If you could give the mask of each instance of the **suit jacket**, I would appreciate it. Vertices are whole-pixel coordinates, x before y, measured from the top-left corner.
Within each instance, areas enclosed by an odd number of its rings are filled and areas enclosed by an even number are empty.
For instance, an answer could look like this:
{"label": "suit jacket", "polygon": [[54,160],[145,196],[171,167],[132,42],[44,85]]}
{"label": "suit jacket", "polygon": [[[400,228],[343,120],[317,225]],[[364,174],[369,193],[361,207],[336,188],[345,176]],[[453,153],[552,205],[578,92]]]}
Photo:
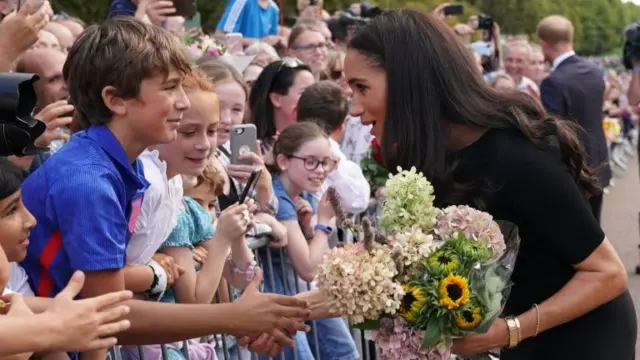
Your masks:
{"label": "suit jacket", "polygon": [[581,135],[582,144],[587,153],[589,165],[597,169],[599,173],[602,187],[607,186],[611,177],[611,170],[608,163],[608,149],[602,125],[603,117],[603,103],[605,87],[602,70],[595,65],[574,55],[566,59],[547,77],[541,82],[540,89],[542,102],[547,111],[559,118],[577,122],[584,131]]}

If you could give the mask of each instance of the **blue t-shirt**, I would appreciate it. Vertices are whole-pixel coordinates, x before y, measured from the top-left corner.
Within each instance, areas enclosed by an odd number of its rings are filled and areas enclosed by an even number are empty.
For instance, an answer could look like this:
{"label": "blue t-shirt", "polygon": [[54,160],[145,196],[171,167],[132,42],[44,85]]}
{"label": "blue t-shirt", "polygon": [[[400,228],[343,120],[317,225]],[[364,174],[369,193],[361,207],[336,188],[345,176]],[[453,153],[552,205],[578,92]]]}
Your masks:
{"label": "blue t-shirt", "polygon": [[[279,204],[278,210],[276,214],[276,219],[279,221],[285,221],[296,220],[298,219],[295,202],[290,197],[286,191],[278,175],[273,175],[273,187],[274,195],[278,198]],[[300,196],[310,204],[313,210],[313,214],[316,214],[318,202],[311,194],[304,192]]]}
{"label": "blue t-shirt", "polygon": [[268,36],[279,34],[279,8],[273,0],[269,0],[267,8],[265,9],[261,7],[258,0],[228,0],[228,1],[220,21],[216,29],[228,33],[242,33],[245,38],[250,38],[261,39]]}
{"label": "blue t-shirt", "polygon": [[67,284],[76,269],[88,272],[110,270],[123,268],[126,263],[126,248],[140,211],[144,192],[149,185],[144,176],[142,163],[137,159],[131,164],[125,151],[113,134],[106,126],[94,126],[73,136],[69,143],[52,156],[24,181],[22,188],[22,198],[26,207],[36,218],[37,224],[31,232],[26,259],[21,263],[28,275],[30,286],[37,296],[52,297],[58,294]]}
{"label": "blue t-shirt", "polygon": [[111,18],[117,16],[135,16],[136,11],[137,7],[132,1],[128,0],[112,0],[110,5],[108,18]]}

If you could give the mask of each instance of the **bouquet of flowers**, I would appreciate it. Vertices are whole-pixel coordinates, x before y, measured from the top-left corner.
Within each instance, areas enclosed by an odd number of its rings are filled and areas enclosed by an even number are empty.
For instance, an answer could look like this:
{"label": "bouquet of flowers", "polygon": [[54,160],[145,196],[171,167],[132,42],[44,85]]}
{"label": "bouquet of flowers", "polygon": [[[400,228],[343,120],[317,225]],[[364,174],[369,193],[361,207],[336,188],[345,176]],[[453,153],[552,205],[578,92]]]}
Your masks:
{"label": "bouquet of flowers", "polygon": [[185,39],[185,43],[187,47],[187,51],[190,56],[194,59],[198,59],[205,55],[220,56],[226,53],[226,47],[218,42],[217,42],[215,38],[211,37],[208,35],[202,35],[196,36],[188,35]]}
{"label": "bouquet of flowers", "polygon": [[363,158],[360,163],[363,174],[368,182],[374,189],[379,188],[384,186],[389,175],[387,169],[383,166],[383,162],[380,145],[379,141],[374,137],[371,141],[369,154]]}
{"label": "bouquet of flowers", "polygon": [[510,285],[509,281],[519,246],[519,239],[515,225],[504,223],[502,228],[490,215],[467,206],[454,206],[443,209],[434,208],[433,186],[413,168],[409,171],[401,171],[387,180],[380,223],[387,236],[373,229],[368,218],[359,227],[344,217],[337,195],[332,189],[328,194],[342,227],[353,231],[362,241],[334,249],[327,253],[316,277],[317,287],[315,296],[306,296],[315,308],[327,316],[342,316],[357,328],[372,330],[371,339],[376,343],[379,359],[384,360],[444,360],[449,358],[453,339],[472,333],[484,332],[500,313],[508,295]]}

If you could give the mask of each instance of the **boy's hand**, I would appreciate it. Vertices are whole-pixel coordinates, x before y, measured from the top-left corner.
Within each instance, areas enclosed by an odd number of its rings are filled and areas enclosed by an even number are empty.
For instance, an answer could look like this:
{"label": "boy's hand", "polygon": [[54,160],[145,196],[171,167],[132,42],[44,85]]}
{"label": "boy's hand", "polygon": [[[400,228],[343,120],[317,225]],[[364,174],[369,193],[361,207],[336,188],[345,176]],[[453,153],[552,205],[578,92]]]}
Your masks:
{"label": "boy's hand", "polygon": [[295,346],[294,340],[288,336],[299,331],[308,331],[309,327],[304,322],[310,315],[307,302],[293,297],[271,294],[260,293],[259,289],[263,276],[262,271],[256,267],[256,274],[252,281],[248,284],[242,296],[231,304],[237,312],[236,320],[233,325],[236,329],[231,334],[241,337],[247,337],[257,336],[266,333],[273,337],[275,343],[282,345]]}
{"label": "boy's hand", "polygon": [[73,111],[74,109],[73,105],[69,105],[65,99],[54,103],[50,104],[33,117],[43,122],[46,126],[45,132],[35,140],[34,144],[38,147],[46,148],[55,140],[68,140],[71,136],[67,133],[58,130],[67,127],[71,124],[72,118],[68,116],[63,116]]}
{"label": "boy's hand", "polygon": [[53,303],[42,316],[48,320],[54,331],[50,332],[52,339],[48,347],[48,351],[86,351],[110,348],[117,343],[117,338],[112,335],[126,330],[131,326],[129,321],[122,318],[129,313],[129,307],[121,303],[125,301],[131,299],[133,294],[129,291],[121,291],[81,300],[74,300],[84,285],[85,277],[82,272],[75,272],[72,277],[67,287],[54,298]]}

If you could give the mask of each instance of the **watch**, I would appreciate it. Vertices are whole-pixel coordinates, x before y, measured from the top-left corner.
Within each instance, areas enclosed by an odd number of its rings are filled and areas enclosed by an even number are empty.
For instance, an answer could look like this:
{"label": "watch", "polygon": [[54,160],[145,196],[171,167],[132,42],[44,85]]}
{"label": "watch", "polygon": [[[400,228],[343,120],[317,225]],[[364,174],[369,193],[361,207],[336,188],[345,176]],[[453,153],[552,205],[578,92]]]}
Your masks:
{"label": "watch", "polygon": [[333,232],[333,228],[327,225],[323,224],[316,224],[314,228],[314,231],[321,231],[327,234],[328,235],[332,233]]}

